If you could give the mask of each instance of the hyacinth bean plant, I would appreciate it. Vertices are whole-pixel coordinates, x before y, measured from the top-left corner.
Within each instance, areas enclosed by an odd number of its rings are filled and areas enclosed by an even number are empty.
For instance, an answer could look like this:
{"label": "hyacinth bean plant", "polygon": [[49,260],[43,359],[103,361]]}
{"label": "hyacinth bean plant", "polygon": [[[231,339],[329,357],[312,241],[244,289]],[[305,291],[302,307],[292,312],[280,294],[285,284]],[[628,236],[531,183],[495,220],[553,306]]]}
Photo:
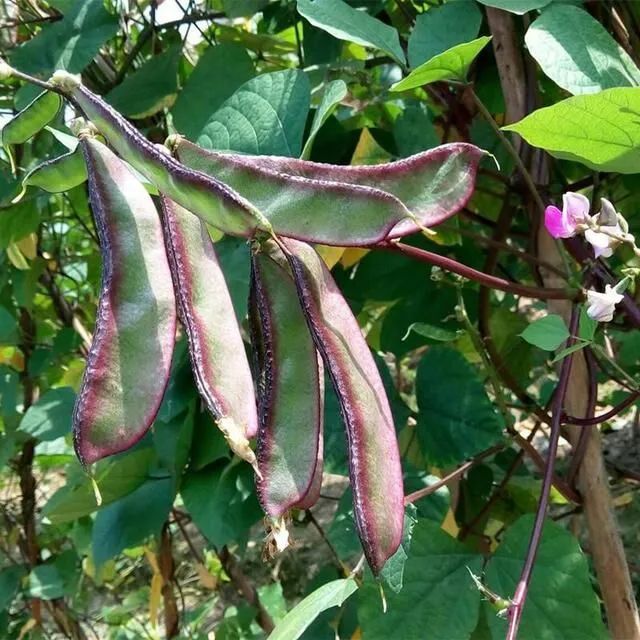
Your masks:
{"label": "hyacinth bean plant", "polygon": [[[624,118],[640,111],[640,69],[635,65],[640,12],[623,1],[605,9],[541,0],[478,0],[359,2],[323,0],[176,3],[180,19],[159,23],[160,3],[77,1],[43,3],[35,23],[52,21],[0,57],[0,81],[16,105],[0,130],[8,187],[0,195],[3,273],[0,291],[0,463],[10,465],[0,481],[6,536],[0,547],[0,638],[45,637],[326,638],[623,640],[640,637],[633,555],[626,531],[638,523],[634,488],[640,473],[614,460],[615,480],[605,468],[599,426],[617,420],[621,429],[640,395],[636,287],[640,251],[633,234],[640,127]],[[594,60],[571,37],[571,31],[588,33],[603,57]],[[205,104],[218,76],[229,83],[215,107]],[[23,30],[29,23],[20,7],[6,17],[9,27]],[[136,41],[122,60],[115,43],[118,30]],[[109,91],[93,72],[114,75],[113,61],[121,63]],[[35,56],[61,49],[54,64],[41,65]],[[51,490],[40,515],[36,485]],[[287,576],[288,564],[297,562],[302,586]],[[192,24],[200,35],[194,50],[188,39]],[[613,510],[627,506],[619,527]],[[312,80],[315,114],[308,118]]]}

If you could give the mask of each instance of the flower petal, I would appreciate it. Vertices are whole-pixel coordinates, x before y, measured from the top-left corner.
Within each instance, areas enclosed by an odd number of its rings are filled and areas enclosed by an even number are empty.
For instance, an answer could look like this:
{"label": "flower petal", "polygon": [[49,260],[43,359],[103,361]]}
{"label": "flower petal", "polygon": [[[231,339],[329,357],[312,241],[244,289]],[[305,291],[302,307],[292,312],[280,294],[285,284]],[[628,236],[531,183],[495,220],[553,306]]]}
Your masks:
{"label": "flower petal", "polygon": [[545,226],[549,233],[555,238],[566,238],[571,237],[574,233],[574,228],[570,228],[566,226],[563,214],[557,207],[551,205],[545,208]]}
{"label": "flower petal", "polygon": [[590,202],[584,195],[573,192],[568,192],[563,195],[563,213],[569,224],[575,224],[586,221],[589,217]]}

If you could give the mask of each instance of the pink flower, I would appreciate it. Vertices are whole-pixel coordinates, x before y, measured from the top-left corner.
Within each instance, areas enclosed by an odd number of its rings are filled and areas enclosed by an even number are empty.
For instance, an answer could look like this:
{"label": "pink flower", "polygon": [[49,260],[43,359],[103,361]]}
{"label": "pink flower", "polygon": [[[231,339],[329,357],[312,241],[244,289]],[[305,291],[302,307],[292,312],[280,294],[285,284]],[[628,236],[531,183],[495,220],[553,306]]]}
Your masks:
{"label": "pink flower", "polygon": [[585,223],[589,220],[589,201],[584,195],[572,192],[568,192],[563,195],[563,207],[562,211],[552,205],[548,206],[545,211],[545,225],[549,233],[555,238],[568,238],[574,236],[578,231],[578,226]]}

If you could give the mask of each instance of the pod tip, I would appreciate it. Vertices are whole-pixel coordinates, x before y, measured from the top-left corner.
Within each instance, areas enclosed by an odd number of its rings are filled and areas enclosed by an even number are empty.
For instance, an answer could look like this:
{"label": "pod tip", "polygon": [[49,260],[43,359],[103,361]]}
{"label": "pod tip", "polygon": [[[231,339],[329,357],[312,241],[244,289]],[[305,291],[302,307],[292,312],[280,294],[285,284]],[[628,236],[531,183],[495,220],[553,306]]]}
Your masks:
{"label": "pod tip", "polygon": [[263,479],[258,467],[257,460],[255,453],[251,448],[245,433],[232,418],[225,416],[218,420],[218,426],[223,434],[233,452],[252,466],[259,479]]}
{"label": "pod tip", "polygon": [[50,80],[51,84],[57,87],[68,94],[81,85],[81,80],[79,75],[72,74],[63,70],[55,71]]}
{"label": "pod tip", "polygon": [[263,551],[263,559],[269,560],[286,550],[291,544],[291,540],[288,527],[290,520],[290,515],[287,513],[277,518],[269,517],[265,517],[265,525],[267,533]]}

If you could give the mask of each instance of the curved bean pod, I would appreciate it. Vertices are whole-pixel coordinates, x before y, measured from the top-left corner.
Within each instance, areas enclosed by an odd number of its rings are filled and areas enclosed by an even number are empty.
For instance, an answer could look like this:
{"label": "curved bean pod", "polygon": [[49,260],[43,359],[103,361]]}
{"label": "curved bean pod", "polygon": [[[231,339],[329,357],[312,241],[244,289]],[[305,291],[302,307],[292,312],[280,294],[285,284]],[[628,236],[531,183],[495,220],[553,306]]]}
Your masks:
{"label": "curved bean pod", "polygon": [[[486,153],[474,145],[463,143],[446,144],[399,161],[376,165],[354,166],[333,165],[277,156],[253,156],[205,150],[179,136],[172,136],[168,142],[180,161],[190,168],[215,176],[229,185],[256,206],[266,211],[269,207],[310,207],[315,216],[319,212],[312,207],[321,207],[326,199],[330,211],[339,211],[342,198],[353,199],[364,191],[369,193],[372,207],[381,208],[380,194],[385,193],[401,202],[402,209],[398,208],[397,223],[390,229],[387,237],[394,238],[420,230],[412,219],[414,215],[422,226],[435,226],[460,210],[472,195],[479,162]],[[362,213],[349,207],[348,201],[343,208],[350,224],[363,229],[370,227],[373,219],[372,211]],[[336,225],[333,218],[323,224]],[[270,218],[277,230],[276,217]],[[282,215],[289,215],[285,208]]]}
{"label": "curved bean pod", "polygon": [[22,182],[24,187],[29,186],[35,186],[51,193],[58,193],[67,191],[72,188],[81,184],[87,180],[87,170],[81,146],[79,145],[75,150],[39,165],[26,174]]}
{"label": "curved bean pod", "polygon": [[264,251],[257,250],[252,253],[252,264],[250,298],[251,332],[257,361],[260,426],[258,437],[258,464],[262,478],[257,482],[258,498],[267,515],[278,518],[294,507],[305,508],[316,502],[322,477],[322,441],[323,397],[321,386],[322,368],[302,311],[295,286],[285,258],[281,253],[276,261]]}
{"label": "curved bean pod", "polygon": [[302,242],[288,239],[280,241],[290,264],[305,316],[317,347],[323,358],[339,400],[348,438],[350,476],[354,497],[354,510],[357,527],[366,557],[374,573],[379,573],[388,558],[397,550],[402,538],[404,507],[402,472],[392,415],[381,378],[374,360],[355,318],[322,259],[312,247]]}
{"label": "curved bean pod", "polygon": [[259,162],[244,162],[244,156],[207,151],[179,137],[171,137],[167,143],[179,161],[191,169],[222,180],[260,211],[269,221],[277,234],[325,244],[345,246],[366,246],[384,240],[398,222],[411,218],[413,214],[394,196],[370,185],[365,186],[289,175],[263,167]]}
{"label": "curved bean pod", "polygon": [[249,446],[248,438],[255,436],[258,430],[258,421],[253,380],[228,289],[211,240],[203,222],[191,213],[166,197],[161,196],[165,241],[178,303],[179,316],[187,334],[193,372],[199,392],[234,452],[254,466],[256,462],[255,455]]}
{"label": "curved bean pod", "polygon": [[159,409],[169,376],[176,329],[176,305],[159,217],[150,196],[120,159],[96,139],[85,138],[80,142],[88,169],[90,202],[98,231],[103,255],[102,281],[94,336],[73,415],[74,444],[79,459],[86,465],[130,447],[143,437]]}
{"label": "curved bean pod", "polygon": [[5,124],[1,132],[1,144],[7,151],[13,168],[13,157],[10,151],[10,146],[24,143],[45,127],[57,114],[62,104],[62,99],[58,94],[48,91],[44,91]]}

